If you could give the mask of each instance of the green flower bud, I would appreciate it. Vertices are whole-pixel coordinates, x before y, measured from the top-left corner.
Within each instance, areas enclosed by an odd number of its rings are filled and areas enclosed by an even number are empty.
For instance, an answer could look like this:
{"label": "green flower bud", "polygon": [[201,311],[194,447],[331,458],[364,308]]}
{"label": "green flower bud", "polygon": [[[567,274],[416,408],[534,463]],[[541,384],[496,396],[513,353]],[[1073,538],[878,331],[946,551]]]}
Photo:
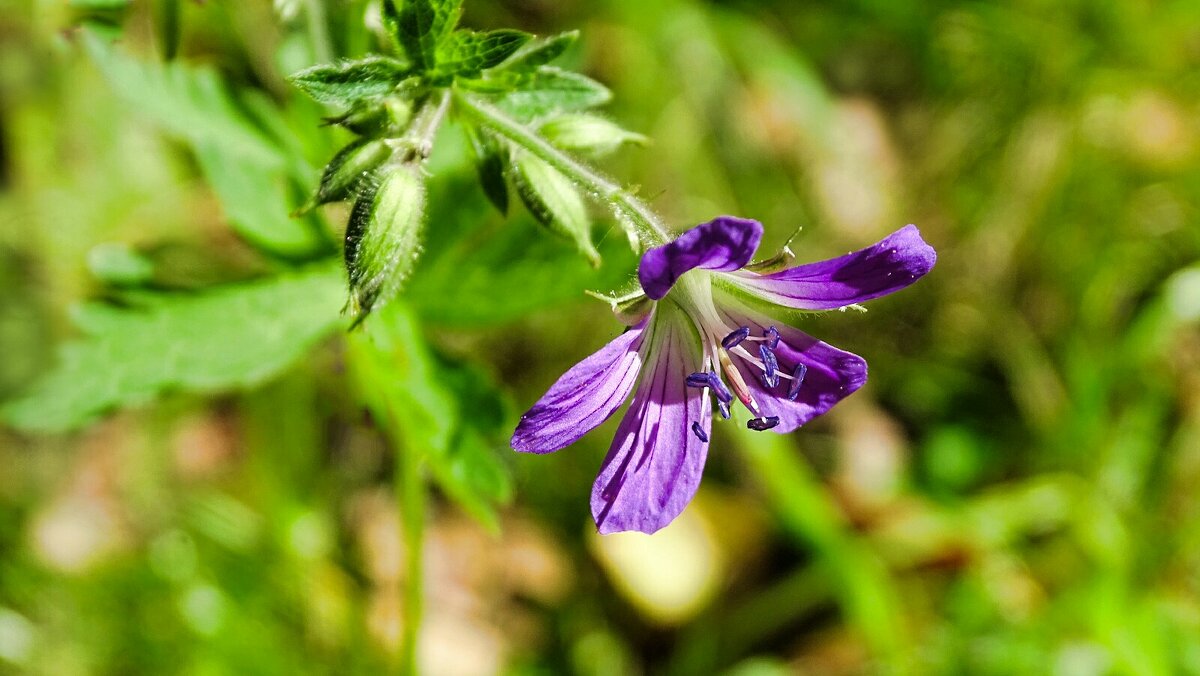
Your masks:
{"label": "green flower bud", "polygon": [[425,211],[425,196],[424,177],[418,165],[405,163],[386,167],[381,171],[378,183],[368,187],[361,192],[353,208],[347,229],[345,244],[345,261],[349,276],[350,294],[347,310],[356,317],[355,324],[361,322],[373,308],[385,304],[397,295],[419,256],[421,230]]}
{"label": "green flower bud", "polygon": [[555,146],[568,150],[596,157],[608,155],[626,143],[647,144],[647,137],[623,129],[614,123],[602,117],[589,114],[573,114],[558,117],[545,122],[538,131]]}
{"label": "green flower bud", "polygon": [[569,179],[546,162],[529,153],[516,151],[510,166],[510,171],[516,191],[532,215],[552,232],[573,241],[577,248],[595,268],[600,265],[600,255],[591,240],[590,229],[590,220],[584,200],[577,186]]}
{"label": "green flower bud", "polygon": [[303,213],[323,204],[346,199],[355,194],[360,183],[366,178],[391,155],[391,149],[383,139],[361,139],[349,144],[336,154],[326,167],[316,193],[297,213]]}

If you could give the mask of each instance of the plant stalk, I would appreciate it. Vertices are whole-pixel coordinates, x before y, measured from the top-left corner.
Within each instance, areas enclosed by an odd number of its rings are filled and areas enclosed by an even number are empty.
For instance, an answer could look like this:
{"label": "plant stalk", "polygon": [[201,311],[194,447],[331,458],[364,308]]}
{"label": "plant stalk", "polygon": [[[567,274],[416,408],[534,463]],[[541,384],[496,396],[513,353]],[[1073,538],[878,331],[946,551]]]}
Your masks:
{"label": "plant stalk", "polygon": [[671,236],[665,225],[649,206],[615,182],[556,148],[538,134],[490,104],[459,90],[455,90],[456,110],[515,145],[546,162],[573,181],[587,189],[589,193],[612,209],[622,223],[628,228],[632,227],[631,236],[644,247],[657,246],[670,240]]}

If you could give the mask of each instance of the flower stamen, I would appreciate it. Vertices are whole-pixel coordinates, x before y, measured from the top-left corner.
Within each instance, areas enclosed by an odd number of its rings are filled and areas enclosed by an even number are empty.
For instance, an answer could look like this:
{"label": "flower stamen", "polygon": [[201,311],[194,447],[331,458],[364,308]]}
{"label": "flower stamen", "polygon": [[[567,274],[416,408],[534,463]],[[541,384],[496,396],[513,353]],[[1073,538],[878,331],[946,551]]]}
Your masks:
{"label": "flower stamen", "polygon": [[780,420],[778,416],[771,416],[767,417],[759,417],[747,421],[747,428],[756,431],[765,431],[777,426],[779,424]]}
{"label": "flower stamen", "polygon": [[698,439],[702,442],[706,443],[710,440],[708,436],[701,427],[698,421],[693,421],[691,426],[691,430]]}
{"label": "flower stamen", "polygon": [[721,342],[723,347],[727,350],[734,348],[744,340],[748,338],[750,333],[750,328],[746,325],[729,333]]}
{"label": "flower stamen", "polygon": [[807,371],[807,366],[799,362],[793,371],[792,378],[793,382],[789,388],[787,398],[791,401],[795,401],[802,385]]}
{"label": "flower stamen", "polygon": [[769,345],[762,343],[759,347],[759,352],[764,365],[764,373],[763,380],[764,384],[768,389],[777,386],[779,382],[778,362]]}

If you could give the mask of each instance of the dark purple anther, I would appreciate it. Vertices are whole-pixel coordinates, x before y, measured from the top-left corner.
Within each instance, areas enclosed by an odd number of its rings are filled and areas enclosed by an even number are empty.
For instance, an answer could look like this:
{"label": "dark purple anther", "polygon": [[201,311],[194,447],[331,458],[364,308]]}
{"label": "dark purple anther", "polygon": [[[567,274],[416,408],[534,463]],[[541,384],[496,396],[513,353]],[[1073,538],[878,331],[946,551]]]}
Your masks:
{"label": "dark purple anther", "polygon": [[775,326],[770,326],[764,333],[764,335],[767,339],[767,346],[773,350],[777,347],[780,339],[780,334]]}
{"label": "dark purple anther", "polygon": [[788,400],[795,401],[802,385],[807,371],[807,366],[801,362],[794,368],[792,375],[793,379],[788,392]]}
{"label": "dark purple anther", "polygon": [[729,419],[731,415],[729,406],[726,402],[718,401],[718,407],[721,415],[723,419]]}
{"label": "dark purple anther", "polygon": [[723,403],[727,404],[732,401],[732,395],[720,379],[715,373],[711,372],[708,375],[708,384],[712,389],[716,397]]}
{"label": "dark purple anther", "polygon": [[698,439],[702,442],[709,442],[709,437],[700,426],[699,422],[694,421],[691,426],[692,431]]}
{"label": "dark purple anther", "polygon": [[712,374],[709,372],[696,372],[687,376],[686,381],[687,386],[698,388],[710,387],[711,378]]}
{"label": "dark purple anther", "polygon": [[779,383],[778,364],[777,359],[769,346],[765,344],[760,344],[759,351],[763,361],[765,372],[763,378],[764,384],[768,387],[775,387]]}
{"label": "dark purple anther", "polygon": [[779,424],[779,417],[774,416],[750,419],[747,423],[748,429],[759,431],[765,431],[771,429]]}
{"label": "dark purple anther", "polygon": [[728,334],[722,341],[723,347],[728,350],[734,348],[749,336],[750,332],[750,328],[748,326],[744,326]]}

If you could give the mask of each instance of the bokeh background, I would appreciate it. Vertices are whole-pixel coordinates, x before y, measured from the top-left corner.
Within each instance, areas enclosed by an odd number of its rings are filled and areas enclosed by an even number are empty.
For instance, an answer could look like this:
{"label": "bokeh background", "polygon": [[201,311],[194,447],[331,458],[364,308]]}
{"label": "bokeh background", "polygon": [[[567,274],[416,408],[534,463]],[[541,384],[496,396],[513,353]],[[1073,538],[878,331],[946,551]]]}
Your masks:
{"label": "bokeh background", "polygon": [[[583,33],[567,61],[613,88],[610,117],[653,140],[601,162],[680,229],[726,212],[765,222],[769,247],[791,242],[802,261],[856,249],[911,221],[939,251],[939,266],[918,284],[859,313],[818,315],[802,328],[870,360],[871,383],[822,419],[787,437],[717,428],[701,493],[676,524],[655,536],[596,536],[586,508],[591,482],[616,425],[611,422],[561,454],[527,458],[508,450],[506,430],[560,373],[621,330],[584,289],[615,289],[634,268],[609,217],[596,211],[605,267],[590,273],[566,244],[545,238],[518,207],[505,219],[486,205],[456,129],[440,136],[433,164],[428,248],[409,288],[412,348],[467,385],[455,391],[468,415],[489,418],[478,444],[499,509],[465,509],[434,483],[421,513],[423,579],[409,566],[415,539],[399,479],[404,449],[363,409],[340,331],[250,386],[199,393],[184,387],[110,411],[72,432],[0,428],[0,673],[382,673],[398,668],[405,632],[416,632],[423,674],[856,674],[881,672],[1063,675],[1200,673],[1200,4],[1189,1],[891,2],[467,0],[465,26]],[[290,89],[282,77],[329,54],[361,55],[376,39],[360,28],[370,2],[181,2],[173,68],[204,69],[218,94],[131,82],[129,71],[100,67],[74,26],[80,15],[102,20],[130,62],[164,69],[167,3],[5,0],[0,9],[0,397],[16,398],[59,362],[56,346],[79,335],[76,307],[87,299],[123,304],[141,290],[181,294],[295,267],[306,255],[272,256],[229,224],[278,220],[303,194],[265,190],[195,143],[194,128],[215,117],[209,95],[235,102],[219,111],[272,134],[312,181],[343,135],[317,125],[323,111]],[[404,590],[423,589],[424,617],[417,632]],[[212,177],[247,186],[250,198],[236,201]],[[319,221],[336,230],[346,212],[332,206]],[[486,405],[476,409],[470,393],[487,389]]]}

